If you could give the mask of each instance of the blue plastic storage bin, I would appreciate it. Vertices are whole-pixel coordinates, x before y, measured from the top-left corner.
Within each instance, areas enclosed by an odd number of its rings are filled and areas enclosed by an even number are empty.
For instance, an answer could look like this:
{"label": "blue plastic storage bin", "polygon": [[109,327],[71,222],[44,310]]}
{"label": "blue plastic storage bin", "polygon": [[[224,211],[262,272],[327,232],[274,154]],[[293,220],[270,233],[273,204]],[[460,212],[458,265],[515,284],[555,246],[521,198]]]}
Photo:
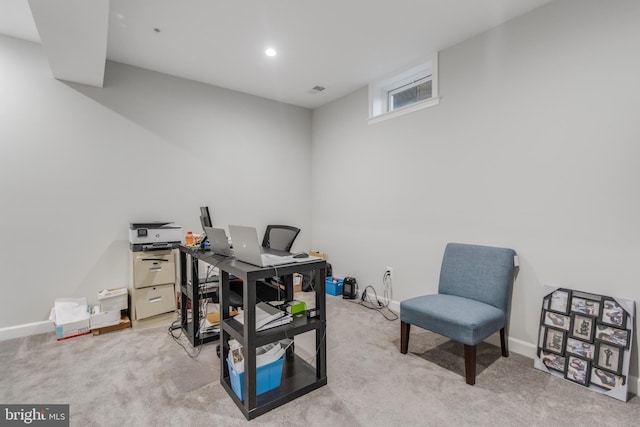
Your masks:
{"label": "blue plastic storage bin", "polygon": [[[269,364],[256,368],[256,396],[276,388],[280,387],[284,360],[284,356],[279,359]],[[239,373],[235,370],[232,362],[228,358],[227,360],[232,389],[240,400],[244,401],[244,373]]]}
{"label": "blue plastic storage bin", "polygon": [[332,295],[337,296],[342,295],[343,290],[343,286],[344,278],[333,277],[331,276],[326,278],[326,293]]}

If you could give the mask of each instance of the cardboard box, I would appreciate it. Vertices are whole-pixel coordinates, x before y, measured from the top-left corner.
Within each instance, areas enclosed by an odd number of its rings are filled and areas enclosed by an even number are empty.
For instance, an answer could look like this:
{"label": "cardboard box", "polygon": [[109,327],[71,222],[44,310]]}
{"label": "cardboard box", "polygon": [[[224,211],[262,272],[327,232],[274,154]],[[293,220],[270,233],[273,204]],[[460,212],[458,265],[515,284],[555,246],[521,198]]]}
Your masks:
{"label": "cardboard box", "polygon": [[[183,292],[180,291],[176,292],[176,300],[177,304],[176,306],[178,310],[181,310],[181,303],[182,293]],[[187,303],[187,309],[191,309],[191,298],[190,300],[187,296],[186,305]]]}
{"label": "cardboard box", "polygon": [[57,298],[50,314],[49,319],[53,322],[57,340],[62,340],[74,337],[88,334],[90,326],[90,315],[87,304],[86,298]]}
{"label": "cardboard box", "polygon": [[101,311],[99,306],[93,307],[90,319],[90,330],[111,326],[116,325],[120,323],[121,315],[121,311]]}
{"label": "cardboard box", "polygon": [[64,324],[58,325],[54,325],[55,328],[56,338],[58,341],[83,335],[89,334],[90,330],[90,322],[88,317],[86,320],[81,320]]}
{"label": "cardboard box", "polygon": [[302,289],[303,275],[298,273],[294,273],[293,276],[293,289],[294,293],[301,292],[302,292]]}
{"label": "cardboard box", "polygon": [[104,289],[98,292],[98,298],[100,305],[100,311],[104,312],[119,311],[128,309],[128,289],[126,288]]}
{"label": "cardboard box", "polygon": [[123,329],[130,328],[131,324],[130,320],[128,316],[125,315],[121,317],[120,322],[116,325],[100,328],[95,329],[91,331],[93,335],[97,335]]}
{"label": "cardboard box", "polygon": [[326,257],[325,253],[317,251],[310,250],[309,252],[308,252],[310,256],[312,256],[317,257],[322,259],[326,259]]}

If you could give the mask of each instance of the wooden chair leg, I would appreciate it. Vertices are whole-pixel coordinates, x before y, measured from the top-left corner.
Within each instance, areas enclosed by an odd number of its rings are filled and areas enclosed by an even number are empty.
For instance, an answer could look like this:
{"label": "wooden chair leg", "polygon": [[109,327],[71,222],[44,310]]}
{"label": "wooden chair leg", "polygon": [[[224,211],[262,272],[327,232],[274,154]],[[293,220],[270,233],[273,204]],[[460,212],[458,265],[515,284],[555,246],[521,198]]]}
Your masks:
{"label": "wooden chair leg", "polygon": [[408,347],[410,328],[411,324],[401,321],[401,339],[400,350],[402,354],[406,354],[408,351]]}
{"label": "wooden chair leg", "polygon": [[476,367],[476,346],[466,345],[465,343],[464,347],[465,367],[466,383],[470,385],[475,385]]}
{"label": "wooden chair leg", "polygon": [[500,331],[501,348],[503,357],[508,357],[509,355],[508,345],[508,341],[505,328],[502,328]]}

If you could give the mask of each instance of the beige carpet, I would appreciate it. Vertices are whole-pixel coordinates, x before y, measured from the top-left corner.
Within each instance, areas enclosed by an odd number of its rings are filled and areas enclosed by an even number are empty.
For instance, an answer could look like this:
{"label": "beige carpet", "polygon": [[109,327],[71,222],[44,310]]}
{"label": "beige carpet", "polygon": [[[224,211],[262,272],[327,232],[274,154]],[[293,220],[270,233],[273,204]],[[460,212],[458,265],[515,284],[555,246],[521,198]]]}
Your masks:
{"label": "beige carpet", "polygon": [[[473,387],[465,384],[461,346],[431,333],[413,327],[407,356],[399,353],[399,321],[387,321],[378,313],[337,297],[328,297],[328,385],[253,420],[251,425],[278,426],[286,424],[301,424],[309,426],[489,426],[572,426],[637,425],[640,414],[640,400],[637,396],[624,403],[534,369],[532,360],[514,353],[508,358],[501,358],[499,348],[487,344],[480,347],[477,383]],[[205,344],[196,358],[192,358],[167,333],[168,324],[149,328],[124,330],[96,336],[85,336],[57,342],[53,333],[0,342],[1,377],[0,382],[0,403],[69,403],[71,426],[232,426],[249,424],[219,384],[219,367],[214,344]],[[193,353],[187,340],[182,337],[181,342]]]}

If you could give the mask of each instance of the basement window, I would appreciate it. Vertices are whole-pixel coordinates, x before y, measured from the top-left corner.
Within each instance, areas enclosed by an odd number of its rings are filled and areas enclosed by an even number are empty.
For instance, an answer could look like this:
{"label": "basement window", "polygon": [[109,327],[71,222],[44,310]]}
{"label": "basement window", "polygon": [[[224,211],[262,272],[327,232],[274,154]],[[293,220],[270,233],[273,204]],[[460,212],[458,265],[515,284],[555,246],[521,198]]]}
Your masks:
{"label": "basement window", "polygon": [[439,100],[437,90],[437,52],[426,61],[418,65],[393,74],[369,85],[369,124],[406,114],[438,104]]}

